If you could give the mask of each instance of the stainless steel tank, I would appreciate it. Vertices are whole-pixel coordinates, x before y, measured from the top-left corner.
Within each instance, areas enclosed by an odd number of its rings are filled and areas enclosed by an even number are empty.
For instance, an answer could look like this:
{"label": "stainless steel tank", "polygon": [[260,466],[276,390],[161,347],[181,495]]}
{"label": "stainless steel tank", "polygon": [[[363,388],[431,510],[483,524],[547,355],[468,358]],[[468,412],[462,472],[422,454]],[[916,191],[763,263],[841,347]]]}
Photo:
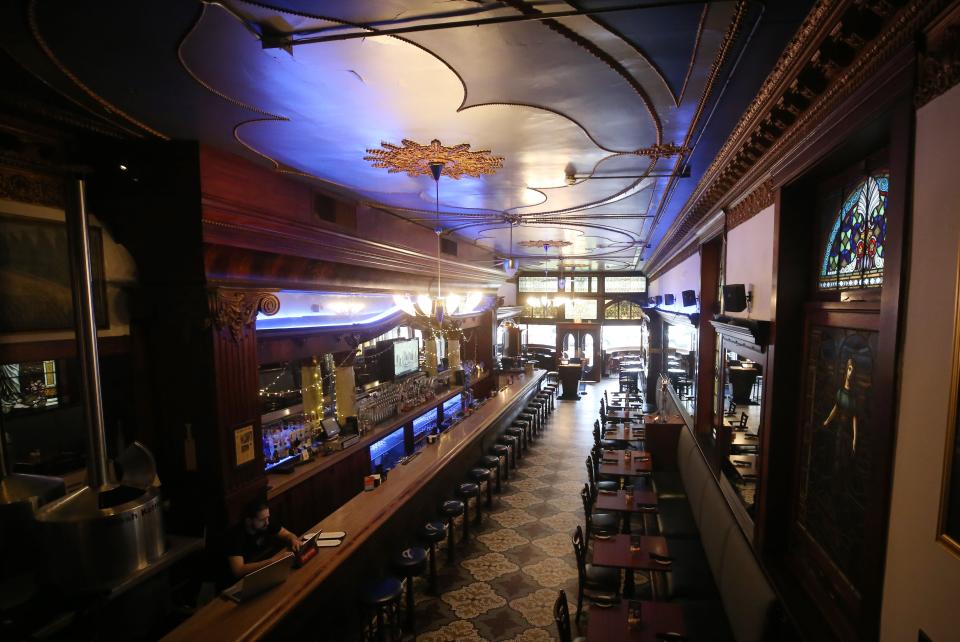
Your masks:
{"label": "stainless steel tank", "polygon": [[85,182],[78,178],[66,199],[66,216],[78,353],[80,359],[88,434],[88,478],[86,486],[62,498],[46,504],[35,515],[45,563],[43,578],[66,592],[76,592],[109,586],[145,568],[164,553],[164,536],[160,503],[160,486],[153,457],[143,445],[135,443],[111,466],[107,461],[96,331],[91,285],[92,277],[87,214],[85,208]]}
{"label": "stainless steel tank", "polygon": [[36,515],[46,564],[43,579],[70,592],[103,586],[125,578],[142,569],[163,555],[165,548],[159,488],[155,487],[141,488],[119,485],[97,489],[86,486],[43,507]]}

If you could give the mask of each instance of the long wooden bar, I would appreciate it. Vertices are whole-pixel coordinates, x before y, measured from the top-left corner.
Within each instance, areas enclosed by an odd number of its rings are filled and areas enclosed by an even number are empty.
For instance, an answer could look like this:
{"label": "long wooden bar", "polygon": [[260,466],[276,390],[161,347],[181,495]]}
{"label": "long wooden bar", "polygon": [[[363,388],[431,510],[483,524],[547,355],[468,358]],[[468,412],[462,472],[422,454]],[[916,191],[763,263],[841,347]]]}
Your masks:
{"label": "long wooden bar", "polygon": [[267,474],[268,484],[267,499],[272,499],[322,471],[350,456],[359,450],[386,436],[429,410],[464,392],[462,386],[454,386],[450,390],[442,392],[439,396],[420,406],[388,420],[376,426],[348,448],[327,456],[317,458],[312,461],[296,467],[293,473],[288,474],[272,473]]}
{"label": "long wooden bar", "polygon": [[[319,549],[317,557],[301,569],[294,571],[285,583],[247,602],[238,604],[218,597],[162,639],[169,641],[257,640],[265,636],[326,580],[340,565],[348,560],[378,529],[442,471],[445,466],[483,437],[484,433],[525,398],[528,392],[539,386],[547,371],[538,370],[531,376],[522,375],[473,413],[441,436],[437,444],[426,446],[416,458],[390,472],[387,482],[375,490],[359,494],[310,530],[343,531],[347,534],[340,547]],[[338,608],[352,609],[353,604],[337,604]]]}

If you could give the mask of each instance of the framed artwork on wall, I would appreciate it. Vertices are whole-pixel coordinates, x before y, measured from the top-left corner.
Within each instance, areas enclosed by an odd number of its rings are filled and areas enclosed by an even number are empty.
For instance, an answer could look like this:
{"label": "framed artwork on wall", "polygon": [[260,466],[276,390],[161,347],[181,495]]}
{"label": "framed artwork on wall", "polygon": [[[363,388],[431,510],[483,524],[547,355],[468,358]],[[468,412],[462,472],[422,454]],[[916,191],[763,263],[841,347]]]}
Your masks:
{"label": "framed artwork on wall", "polygon": [[[0,210],[0,290],[4,293],[5,305],[0,306],[0,334],[7,333],[72,330],[74,326],[69,257],[65,222],[20,216]],[[102,231],[96,227],[90,227],[90,236],[94,305],[97,327],[102,329],[108,327],[108,319]]]}
{"label": "framed artwork on wall", "polygon": [[939,541],[955,554],[960,556],[960,431],[957,427],[960,422],[960,361],[960,305],[960,280],[958,286],[954,326],[953,358],[946,443],[943,473],[943,483],[941,493],[941,508],[937,533]]}

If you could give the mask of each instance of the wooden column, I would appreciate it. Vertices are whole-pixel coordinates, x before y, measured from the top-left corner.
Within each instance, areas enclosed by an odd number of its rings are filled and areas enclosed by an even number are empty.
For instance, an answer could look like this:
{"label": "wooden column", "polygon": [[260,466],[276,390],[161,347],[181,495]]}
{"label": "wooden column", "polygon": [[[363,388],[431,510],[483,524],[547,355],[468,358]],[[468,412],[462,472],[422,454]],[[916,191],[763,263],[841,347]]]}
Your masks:
{"label": "wooden column", "polygon": [[698,326],[698,362],[695,419],[695,430],[700,435],[710,435],[714,421],[713,412],[715,366],[715,356],[717,344],[717,334],[710,321],[714,313],[719,310],[720,271],[723,241],[722,237],[718,237],[700,246],[700,288],[701,296]]}

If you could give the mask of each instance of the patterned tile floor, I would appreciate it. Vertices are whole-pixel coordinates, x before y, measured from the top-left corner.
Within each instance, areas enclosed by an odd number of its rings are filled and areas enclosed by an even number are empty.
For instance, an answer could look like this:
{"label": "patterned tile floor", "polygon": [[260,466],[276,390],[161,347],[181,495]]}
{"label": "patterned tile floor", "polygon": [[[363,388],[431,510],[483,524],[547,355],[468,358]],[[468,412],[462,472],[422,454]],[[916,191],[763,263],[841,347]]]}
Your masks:
{"label": "patterned tile floor", "polygon": [[[440,566],[440,597],[426,594],[424,580],[416,580],[418,641],[423,642],[470,642],[481,641],[537,642],[558,639],[551,611],[559,589],[565,589],[574,609],[577,590],[577,570],[571,542],[571,533],[584,519],[579,492],[587,478],[584,461],[592,442],[592,424],[598,413],[600,396],[604,388],[616,388],[615,380],[586,386],[586,394],[579,402],[559,401],[543,435],[529,450],[501,496],[495,496],[493,512],[484,514],[484,525],[478,530],[472,530],[468,546],[458,542],[456,565]],[[647,580],[638,576],[638,583]]]}

